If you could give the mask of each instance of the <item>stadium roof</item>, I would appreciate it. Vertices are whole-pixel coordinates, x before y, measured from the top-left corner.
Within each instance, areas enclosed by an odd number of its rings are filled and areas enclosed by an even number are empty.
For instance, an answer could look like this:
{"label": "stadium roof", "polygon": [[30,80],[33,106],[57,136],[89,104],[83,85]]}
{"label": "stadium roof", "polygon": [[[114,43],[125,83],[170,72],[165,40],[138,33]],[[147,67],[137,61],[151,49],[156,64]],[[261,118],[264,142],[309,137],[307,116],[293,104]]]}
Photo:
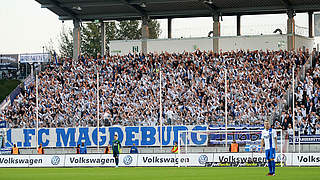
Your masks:
{"label": "stadium roof", "polygon": [[224,15],[222,16],[242,15],[269,14],[286,13],[289,8],[297,12],[320,11],[320,0],[35,0],[40,3],[42,8],[47,8],[59,16],[59,20],[64,20],[81,19],[82,21],[101,20],[113,20],[136,19],[141,19],[142,16],[149,17],[153,19],[172,18],[199,17],[210,17],[214,14]]}

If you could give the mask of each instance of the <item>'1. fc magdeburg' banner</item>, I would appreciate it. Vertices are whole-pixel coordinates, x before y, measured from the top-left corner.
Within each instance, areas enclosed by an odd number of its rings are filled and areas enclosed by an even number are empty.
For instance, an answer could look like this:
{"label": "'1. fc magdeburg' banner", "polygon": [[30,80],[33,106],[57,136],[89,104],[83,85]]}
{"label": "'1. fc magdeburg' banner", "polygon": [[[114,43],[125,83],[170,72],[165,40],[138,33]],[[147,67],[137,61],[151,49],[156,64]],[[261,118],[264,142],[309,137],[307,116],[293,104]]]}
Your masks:
{"label": "'1. fc magdeburg' banner", "polygon": [[[131,146],[135,144],[139,146],[159,146],[161,141],[160,138],[160,127],[114,127],[103,127],[99,128],[99,146],[106,146],[112,143],[114,135],[117,134],[122,146]],[[97,128],[47,128],[47,129],[38,129],[38,144],[41,144],[45,147],[74,147],[83,142],[90,147],[97,146],[97,141],[98,137]],[[34,147],[37,145],[36,140],[36,129],[11,129],[7,131],[7,142],[6,146],[9,147],[13,144],[17,144],[18,147]],[[162,146],[171,146],[178,141],[178,132],[189,130],[207,130],[207,126],[167,126],[162,128]],[[192,132],[186,135],[186,133],[180,134],[181,141],[181,145],[185,145],[186,141],[190,145],[207,145],[207,135],[203,133]]]}

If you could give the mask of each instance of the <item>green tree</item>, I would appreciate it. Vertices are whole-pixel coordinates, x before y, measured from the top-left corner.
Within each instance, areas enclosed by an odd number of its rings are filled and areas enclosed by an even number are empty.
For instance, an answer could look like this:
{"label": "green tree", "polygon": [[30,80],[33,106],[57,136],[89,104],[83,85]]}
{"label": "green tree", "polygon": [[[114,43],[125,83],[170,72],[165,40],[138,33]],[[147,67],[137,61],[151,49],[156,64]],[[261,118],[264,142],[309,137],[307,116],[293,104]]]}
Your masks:
{"label": "green tree", "polygon": [[100,43],[101,39],[100,28],[100,24],[98,23],[88,23],[84,25],[84,26],[81,30],[81,52],[82,54],[86,54],[90,56],[96,56],[97,54],[97,53],[101,52],[101,47]]}
{"label": "green tree", "polygon": [[45,52],[50,53],[52,55],[55,53],[57,53],[54,47],[54,42],[51,38],[50,40],[47,44],[46,42],[45,48]]}
{"label": "green tree", "polygon": [[73,55],[73,40],[72,35],[73,33],[71,29],[68,29],[66,32],[64,28],[63,29],[59,36],[59,48],[60,56],[65,57],[72,57]]}
{"label": "green tree", "polygon": [[137,39],[141,39],[141,32],[139,26],[140,28],[140,22],[137,20],[123,20],[125,21],[120,21],[117,28],[117,39],[124,40],[130,40]]}
{"label": "green tree", "polygon": [[[142,34],[141,31],[141,21],[137,20],[125,20],[118,23],[112,22],[106,22],[105,24],[106,28],[106,32],[105,32],[107,44],[109,44],[111,40],[126,40],[141,39]],[[81,29],[81,53],[86,54],[90,56],[96,56],[101,50],[101,44],[100,23],[91,22],[93,23],[86,23]],[[72,37],[73,33],[71,29],[66,30],[65,32],[64,28],[60,34],[59,41],[59,51],[61,56],[68,57],[72,57],[73,53],[73,39]],[[161,32],[160,25],[157,20],[151,20],[149,23],[149,39],[157,39]],[[109,51],[109,47],[107,45],[107,52]]]}
{"label": "green tree", "polygon": [[[160,25],[158,21],[156,20],[150,20],[148,24],[149,28],[149,39],[158,39],[158,38],[161,33]],[[141,33],[141,30],[140,31]]]}
{"label": "green tree", "polygon": [[105,31],[106,37],[106,44],[107,44],[106,48],[106,52],[109,52],[110,51],[109,44],[110,46],[110,41],[113,40],[117,40],[117,27],[115,22],[107,22],[105,23],[105,27],[106,33]]}

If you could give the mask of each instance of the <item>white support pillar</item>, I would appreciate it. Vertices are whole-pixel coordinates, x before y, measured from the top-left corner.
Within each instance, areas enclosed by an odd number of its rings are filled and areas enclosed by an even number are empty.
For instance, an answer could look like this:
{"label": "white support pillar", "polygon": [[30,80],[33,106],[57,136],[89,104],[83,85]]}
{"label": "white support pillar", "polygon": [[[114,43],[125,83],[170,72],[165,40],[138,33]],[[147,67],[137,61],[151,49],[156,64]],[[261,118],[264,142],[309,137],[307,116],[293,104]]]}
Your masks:
{"label": "white support pillar", "polygon": [[220,30],[220,26],[219,17],[220,17],[218,13],[217,13],[213,15],[213,22],[214,20],[213,25],[213,51],[215,52],[219,52],[219,44]]}
{"label": "white support pillar", "polygon": [[101,32],[101,55],[103,58],[106,54],[105,55],[106,47],[106,43],[105,28],[105,23],[102,21],[100,21],[101,25],[100,34]]}
{"label": "white support pillar", "polygon": [[79,20],[75,19],[73,21],[74,26],[73,31],[73,60],[78,60],[78,58],[80,54],[80,41],[81,43],[80,38],[80,24]]}

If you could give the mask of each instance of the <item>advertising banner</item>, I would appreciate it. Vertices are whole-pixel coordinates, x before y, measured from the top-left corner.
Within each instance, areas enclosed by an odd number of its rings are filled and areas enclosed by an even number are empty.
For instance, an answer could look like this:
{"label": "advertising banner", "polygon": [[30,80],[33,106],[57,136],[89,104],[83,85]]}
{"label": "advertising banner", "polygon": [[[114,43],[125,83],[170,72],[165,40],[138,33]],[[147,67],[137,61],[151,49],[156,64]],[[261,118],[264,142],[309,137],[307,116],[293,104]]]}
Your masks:
{"label": "advertising banner", "polygon": [[138,165],[141,166],[153,166],[157,167],[166,166],[204,166],[208,162],[212,162],[213,158],[213,154],[208,153],[206,154],[156,154],[139,154],[138,159]]}
{"label": "advertising banner", "polygon": [[263,163],[267,162],[264,153],[215,153],[214,156],[213,162],[224,163]]}
{"label": "advertising banner", "polygon": [[[120,154],[119,159],[119,167],[166,167],[188,166],[201,167],[208,166],[213,167],[217,166],[222,167],[228,167],[233,166],[242,167],[240,166],[265,167],[267,165],[264,153],[199,153],[195,154],[124,154]],[[81,155],[77,154],[71,155],[0,155],[0,167],[115,167],[115,161],[112,154],[85,154]],[[280,166],[281,158],[284,166],[320,166],[320,153],[286,153],[282,154],[277,154],[276,161],[276,165]]]}
{"label": "advertising banner", "polygon": [[297,166],[320,166],[320,153],[298,153],[293,155],[293,152],[291,157],[292,159],[292,165]]}
{"label": "advertising banner", "polygon": [[[73,155],[4,155],[0,156],[0,167],[115,167],[115,161],[112,154],[75,154]],[[186,154],[182,155],[174,154],[120,154],[119,159],[119,166],[122,167],[153,167],[151,166],[158,167],[164,166],[162,167],[178,166],[178,162],[180,162],[180,166],[205,166],[206,163],[213,160],[213,154],[208,153],[206,154]]]}
{"label": "advertising banner", "polygon": [[[265,158],[265,154],[263,153],[215,153],[213,162],[217,164],[217,163],[222,164],[240,164],[240,165],[245,163],[250,164],[260,164],[262,163],[266,164],[267,162]],[[276,157],[275,161],[279,164],[282,160],[283,165],[286,166],[320,166],[320,153],[287,153],[279,154],[281,153],[276,153]]]}
{"label": "advertising banner", "polygon": [[[29,164],[29,167],[64,167],[65,165],[65,155],[31,155],[30,154],[29,159],[34,161],[36,163]],[[37,160],[39,161],[36,161]]]}

